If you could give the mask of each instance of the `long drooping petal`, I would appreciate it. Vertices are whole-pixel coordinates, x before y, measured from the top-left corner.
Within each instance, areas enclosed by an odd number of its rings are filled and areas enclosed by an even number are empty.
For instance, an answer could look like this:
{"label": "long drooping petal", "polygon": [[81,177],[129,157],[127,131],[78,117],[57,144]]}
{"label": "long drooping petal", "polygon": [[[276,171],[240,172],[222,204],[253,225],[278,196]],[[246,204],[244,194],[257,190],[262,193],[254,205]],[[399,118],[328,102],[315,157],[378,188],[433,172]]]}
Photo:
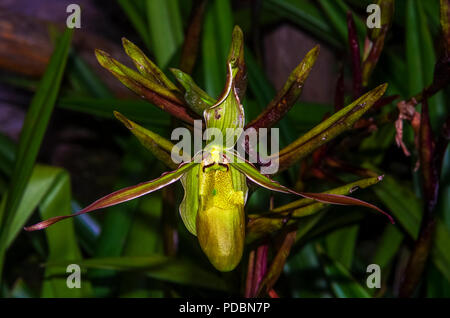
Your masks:
{"label": "long drooping petal", "polygon": [[179,180],[185,173],[198,164],[192,161],[190,162],[181,164],[176,170],[162,174],[159,178],[122,189],[112,193],[96,201],[80,211],[71,215],[54,217],[31,226],[23,228],[27,231],[41,230],[55,223],[65,219],[87,213],[96,210],[104,208],[128,201],[153,192]]}
{"label": "long drooping petal", "polygon": [[227,151],[227,156],[230,156],[231,160],[230,165],[246,175],[247,178],[259,185],[270,190],[285,193],[289,193],[297,195],[317,201],[325,203],[343,205],[354,205],[367,207],[375,210],[387,216],[392,224],[394,222],[393,218],[388,213],[373,205],[364,201],[354,198],[342,195],[322,193],[297,192],[286,187],[260,173],[253,165],[231,153]]}

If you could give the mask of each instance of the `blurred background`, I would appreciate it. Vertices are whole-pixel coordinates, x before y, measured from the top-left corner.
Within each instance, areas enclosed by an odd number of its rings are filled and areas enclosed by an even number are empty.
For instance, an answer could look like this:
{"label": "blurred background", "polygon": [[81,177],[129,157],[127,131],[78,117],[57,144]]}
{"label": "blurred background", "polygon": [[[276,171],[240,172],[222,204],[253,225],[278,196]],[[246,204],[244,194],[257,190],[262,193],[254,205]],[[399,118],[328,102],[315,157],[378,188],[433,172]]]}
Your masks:
{"label": "blurred background", "polygon": [[[270,283],[270,297],[449,297],[450,291],[450,159],[447,149],[450,132],[448,93],[450,30],[448,26],[449,4],[447,0],[408,0],[380,1],[382,28],[376,32],[366,26],[367,6],[375,1],[347,0],[256,0],[238,1],[152,0],[76,1],[81,8],[81,29],[75,29],[64,54],[64,30],[68,14],[66,7],[75,1],[55,0],[0,0],[0,193],[2,200],[0,211],[0,292],[3,297],[163,297],[249,295],[246,290],[249,256],[265,248],[263,277],[270,269],[276,278]],[[300,190],[322,191],[364,178],[385,174],[383,181],[354,195],[387,210],[397,221],[393,226],[382,216],[360,207],[327,207],[295,223],[295,242],[290,242],[282,230],[256,244],[249,244],[239,267],[231,273],[217,273],[202,253],[195,238],[184,228],[178,214],[178,206],[182,198],[182,185],[176,185],[142,198],[58,224],[44,231],[26,233],[22,227],[49,217],[74,211],[115,190],[157,177],[168,168],[149,152],[114,118],[112,111],[117,110],[143,126],[169,139],[174,122],[170,115],[134,94],[98,64],[93,49],[102,49],[128,67],[134,66],[120,45],[123,36],[133,42],[172,79],[169,69],[183,64],[183,48],[190,46],[191,64],[186,67],[198,85],[215,98],[225,85],[225,65],[234,25],[239,25],[244,32],[248,83],[247,95],[243,102],[247,120],[255,119],[283,86],[291,72],[314,46],[320,44],[320,53],[297,102],[279,124],[282,148],[364,93],[383,83],[389,84],[385,97],[348,132],[314,152],[276,178],[284,184]],[[259,188],[251,194],[246,208],[247,214],[258,214],[295,200],[285,195],[274,195]],[[81,264],[82,288],[69,289],[66,285],[66,266],[71,263]],[[380,288],[367,288],[368,264],[379,264],[381,271]],[[403,149],[397,143],[399,131],[395,124],[400,115],[403,120]],[[429,112],[422,112],[423,101],[427,101]],[[278,251],[287,251],[288,258],[280,258]],[[58,63],[49,63],[52,53]],[[272,260],[282,261],[275,268]]]}

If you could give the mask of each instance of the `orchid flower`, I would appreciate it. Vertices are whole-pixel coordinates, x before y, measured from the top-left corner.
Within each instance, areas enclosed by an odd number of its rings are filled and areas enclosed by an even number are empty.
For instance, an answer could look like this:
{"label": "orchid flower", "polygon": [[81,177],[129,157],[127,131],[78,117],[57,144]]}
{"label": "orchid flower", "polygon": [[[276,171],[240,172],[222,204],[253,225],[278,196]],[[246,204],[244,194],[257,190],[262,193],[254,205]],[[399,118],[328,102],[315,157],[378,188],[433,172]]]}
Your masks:
{"label": "orchid flower", "polygon": [[[40,230],[65,219],[122,203],[151,193],[180,180],[184,188],[184,197],[179,207],[181,218],[188,231],[197,237],[202,249],[214,267],[220,271],[231,271],[239,264],[244,250],[246,231],[246,218],[244,210],[248,194],[248,181],[270,190],[298,196],[327,204],[355,205],[368,207],[387,215],[392,220],[388,214],[372,204],[345,195],[322,193],[296,192],[260,173],[257,166],[253,165],[242,158],[230,147],[226,147],[214,140],[193,157],[183,162],[173,171],[164,173],[158,178],[119,190],[99,199],[78,212],[71,215],[54,217],[25,228],[28,231]],[[128,87],[178,118],[189,124],[198,114],[202,114],[205,128],[215,128],[221,131],[226,140],[233,139],[230,144],[235,145],[240,135],[227,136],[227,129],[245,129],[245,114],[241,101],[245,92],[246,78],[243,54],[243,35],[239,27],[235,27],[229,56],[227,62],[227,78],[225,88],[216,101],[197,86],[188,75],[178,70],[172,70],[183,89],[175,85],[133,44],[127,40],[123,41],[126,52],[131,56],[140,73],[131,70],[110,57],[107,53],[97,50],[96,54],[99,62]],[[280,167],[285,168],[351,126],[385,91],[387,85],[381,85],[358,99],[322,123],[298,140],[279,152],[278,156],[271,159],[280,161]],[[304,82],[317,56],[319,47],[315,47],[305,58],[289,79],[287,84],[265,111],[262,116],[246,127],[257,126],[264,122],[266,127],[276,124],[271,119],[276,108],[282,114],[286,113],[298,97]],[[171,142],[131,121],[121,114],[115,112],[116,117],[124,123],[142,143],[169,166],[174,165],[168,154],[173,146]],[[321,135],[325,133],[329,136],[325,140]]]}

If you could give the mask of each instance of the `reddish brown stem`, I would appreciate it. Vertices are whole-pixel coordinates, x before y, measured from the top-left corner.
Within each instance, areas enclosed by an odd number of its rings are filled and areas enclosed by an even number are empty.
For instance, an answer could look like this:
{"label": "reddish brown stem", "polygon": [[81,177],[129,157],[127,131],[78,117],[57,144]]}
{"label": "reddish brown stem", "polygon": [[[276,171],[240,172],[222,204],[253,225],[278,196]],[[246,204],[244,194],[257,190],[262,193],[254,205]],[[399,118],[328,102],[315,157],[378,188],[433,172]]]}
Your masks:
{"label": "reddish brown stem", "polygon": [[353,98],[356,98],[360,96],[362,92],[362,73],[361,62],[360,51],[356,29],[352,14],[349,10],[347,14],[348,38],[350,51],[352,69],[353,77]]}

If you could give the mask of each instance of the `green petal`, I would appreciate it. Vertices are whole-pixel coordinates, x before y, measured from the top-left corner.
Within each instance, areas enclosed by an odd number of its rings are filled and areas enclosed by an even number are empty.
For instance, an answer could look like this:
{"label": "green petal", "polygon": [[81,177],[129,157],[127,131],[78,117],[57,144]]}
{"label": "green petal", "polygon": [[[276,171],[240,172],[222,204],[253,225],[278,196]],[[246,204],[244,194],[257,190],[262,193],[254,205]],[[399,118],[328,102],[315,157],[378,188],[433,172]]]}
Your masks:
{"label": "green petal", "polygon": [[197,114],[202,115],[205,109],[215,104],[215,100],[199,87],[195,83],[191,76],[176,68],[170,68],[171,71],[179,83],[184,87],[185,91],[184,97],[189,106],[194,110]]}
{"label": "green petal", "polygon": [[186,173],[182,176],[181,180],[184,190],[184,197],[179,207],[179,212],[184,224],[190,233],[196,236],[197,235],[196,224],[196,219],[198,210],[199,202],[199,171],[200,165],[198,165]]}
{"label": "green petal", "polygon": [[[142,145],[155,155],[155,157],[161,161],[169,167],[169,168],[174,169],[178,166],[176,163],[172,161],[171,155],[170,155],[175,146],[175,151],[177,151],[176,147],[173,143],[159,135],[137,124],[130,120],[120,113],[114,110],[115,117],[123,123],[138,139]],[[184,158],[185,163],[191,158],[186,158]]]}
{"label": "green petal", "polygon": [[233,30],[231,46],[227,60],[227,63],[231,65],[232,72],[235,78],[235,86],[237,95],[240,99],[244,99],[247,83],[247,75],[245,62],[244,57],[244,36],[242,31],[240,27],[236,25]]}
{"label": "green petal", "polygon": [[152,80],[145,77],[139,73],[127,67],[111,57],[109,54],[103,51],[96,49],[95,52],[97,60],[103,67],[109,71],[120,81],[127,87],[140,96],[154,104],[161,109],[186,122],[192,124],[194,119],[188,112],[184,102],[178,93],[170,90],[164,86],[157,83]]}
{"label": "green petal", "polygon": [[255,119],[247,125],[248,128],[252,127],[256,129],[263,128],[269,128],[277,123],[289,111],[299,98],[302,92],[304,84],[309,75],[309,74],[317,59],[320,49],[318,45],[309,51],[297,67],[292,71],[282,89],[277,94],[274,99],[270,102],[261,114]]}
{"label": "green petal", "polygon": [[132,42],[125,38],[122,38],[122,43],[126,53],[133,61],[137,69],[143,76],[168,89],[173,91],[180,92],[176,85],[172,83],[158,67]]}
{"label": "green petal", "polygon": [[318,125],[289,145],[281,150],[280,152],[271,156],[274,160],[279,160],[279,171],[283,171],[299,160],[303,158],[319,147],[326,143],[340,134],[345,131],[352,128],[353,124],[367,111],[371,108],[378,99],[383,95],[387,88],[387,84],[383,84],[365,94]]}

